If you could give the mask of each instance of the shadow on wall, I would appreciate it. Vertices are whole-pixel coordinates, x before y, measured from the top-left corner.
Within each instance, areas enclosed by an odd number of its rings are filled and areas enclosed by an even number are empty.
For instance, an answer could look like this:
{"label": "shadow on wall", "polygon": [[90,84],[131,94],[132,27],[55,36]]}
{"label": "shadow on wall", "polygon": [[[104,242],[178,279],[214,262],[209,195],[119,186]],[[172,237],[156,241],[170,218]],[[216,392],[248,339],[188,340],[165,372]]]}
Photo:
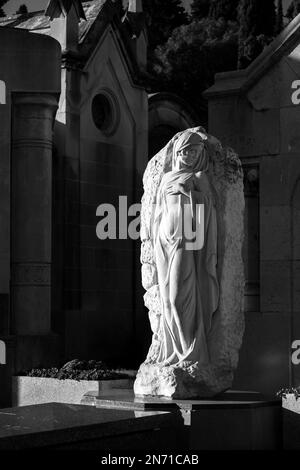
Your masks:
{"label": "shadow on wall", "polygon": [[[292,312],[291,319],[291,341],[292,343],[300,340],[300,241],[299,237],[300,231],[300,178],[298,178],[292,191],[291,204],[291,225],[292,247],[291,253],[292,257],[292,269],[291,282],[292,280],[291,293],[292,296],[291,301]],[[292,369],[291,374],[292,375],[291,380],[293,387],[300,387],[300,372],[299,353],[291,364]]]}
{"label": "shadow on wall", "polygon": [[140,201],[142,193],[142,177],[134,167],[126,146],[118,146],[95,140],[86,138],[84,142],[84,152],[78,150],[77,155],[64,155],[61,150],[66,126],[56,120],[55,127],[55,144],[53,158],[53,201],[52,224],[53,229],[52,246],[52,329],[62,338],[61,362],[78,358],[85,360],[96,359],[122,366],[136,367],[145,356],[151,340],[151,331],[149,326],[148,315],[143,305],[143,291],[140,272],[140,240],[120,239],[117,228],[117,238],[101,240],[97,238],[96,229],[99,219],[96,214],[97,208],[100,204],[112,204],[116,209],[118,229],[119,212],[119,196],[127,195],[128,209],[131,204]]}
{"label": "shadow on wall", "polygon": [[246,328],[240,355],[239,364],[235,375],[234,388],[239,389],[248,389],[260,392],[273,397],[280,388],[291,386],[296,387],[300,386],[300,364],[292,363],[292,343],[300,338],[300,244],[299,240],[300,226],[300,179],[298,179],[291,194],[290,201],[290,226],[285,229],[290,231],[291,248],[288,262],[291,270],[291,279],[289,296],[291,308],[287,307],[286,312],[277,312],[270,314],[246,312]]}

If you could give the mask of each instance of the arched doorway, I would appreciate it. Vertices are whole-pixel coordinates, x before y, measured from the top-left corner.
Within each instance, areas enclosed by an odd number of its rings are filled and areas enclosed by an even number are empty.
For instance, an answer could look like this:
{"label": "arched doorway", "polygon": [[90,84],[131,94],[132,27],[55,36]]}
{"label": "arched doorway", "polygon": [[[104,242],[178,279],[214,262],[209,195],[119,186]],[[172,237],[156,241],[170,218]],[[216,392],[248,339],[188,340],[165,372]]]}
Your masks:
{"label": "arched doorway", "polygon": [[169,93],[156,93],[149,96],[149,132],[148,136],[149,140],[148,144],[149,152],[149,159],[157,153],[160,149],[164,147],[169,140],[178,132],[191,127],[201,126],[206,127],[207,123],[207,113],[204,108],[199,110],[199,115],[197,115],[185,101],[176,95]]}

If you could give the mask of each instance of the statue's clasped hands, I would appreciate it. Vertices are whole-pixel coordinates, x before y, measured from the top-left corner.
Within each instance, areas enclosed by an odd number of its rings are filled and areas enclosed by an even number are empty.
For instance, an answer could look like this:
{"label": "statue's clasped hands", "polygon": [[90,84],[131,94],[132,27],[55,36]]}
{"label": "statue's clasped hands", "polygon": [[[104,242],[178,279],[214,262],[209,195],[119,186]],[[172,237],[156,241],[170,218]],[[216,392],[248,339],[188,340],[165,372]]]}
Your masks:
{"label": "statue's clasped hands", "polygon": [[184,183],[171,183],[167,185],[165,190],[167,195],[176,195],[183,194],[189,197],[190,193],[190,191],[194,189],[194,184],[192,178]]}

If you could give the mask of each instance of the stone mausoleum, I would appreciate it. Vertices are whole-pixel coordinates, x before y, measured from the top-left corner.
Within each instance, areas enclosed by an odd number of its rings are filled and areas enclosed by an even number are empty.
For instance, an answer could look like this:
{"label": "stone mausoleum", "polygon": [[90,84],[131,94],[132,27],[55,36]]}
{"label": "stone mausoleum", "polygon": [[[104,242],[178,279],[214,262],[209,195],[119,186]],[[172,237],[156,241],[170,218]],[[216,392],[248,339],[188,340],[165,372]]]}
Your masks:
{"label": "stone mausoleum", "polygon": [[140,278],[139,242],[118,234],[116,240],[100,240],[95,233],[100,218],[96,211],[100,204],[113,204],[118,218],[119,196],[126,196],[128,206],[141,200],[142,177],[148,158],[148,138],[163,145],[170,135],[198,123],[198,118],[183,100],[170,94],[157,93],[148,97],[143,84],[147,55],[147,34],[141,0],[131,1],[123,19],[113,0],[72,1],[50,0],[45,11],[7,17],[0,20],[0,111],[1,115],[0,164],[0,337],[1,344],[0,371],[0,404],[10,404],[11,374],[37,366],[48,367],[72,358],[99,359],[136,367],[146,353],[151,337],[147,316],[143,306],[143,291]]}
{"label": "stone mausoleum", "polygon": [[299,131],[300,117],[299,103],[300,87],[300,16],[299,14],[246,70],[216,75],[215,84],[205,93],[209,103],[209,132],[237,151],[243,163],[246,206],[245,222],[246,234],[244,249],[246,284],[245,307],[246,327],[235,384],[235,388],[258,390],[272,395],[282,387],[300,385],[299,345],[300,333],[300,193],[300,135]]}
{"label": "stone mausoleum", "polygon": [[[47,362],[50,357],[55,356],[57,349],[56,335],[52,334],[51,321],[51,241],[52,222],[51,218],[52,202],[51,197],[53,181],[52,154],[52,130],[60,92],[60,48],[58,43],[50,37],[31,35],[27,31],[2,28],[0,32],[1,81],[0,128],[0,153],[1,157],[0,176],[0,338],[5,347],[1,354],[0,377],[1,387],[0,404],[8,404],[10,399],[11,374],[18,368],[28,365],[38,359]],[[48,59],[41,68],[41,61],[44,56]]]}

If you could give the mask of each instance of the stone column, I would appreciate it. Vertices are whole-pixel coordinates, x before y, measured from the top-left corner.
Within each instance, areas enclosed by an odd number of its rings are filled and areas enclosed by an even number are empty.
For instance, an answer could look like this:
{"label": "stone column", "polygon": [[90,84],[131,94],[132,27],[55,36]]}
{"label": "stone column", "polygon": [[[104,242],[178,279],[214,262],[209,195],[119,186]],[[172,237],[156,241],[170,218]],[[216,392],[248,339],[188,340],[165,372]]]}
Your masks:
{"label": "stone column", "polygon": [[49,94],[29,93],[16,93],[13,97],[12,145],[11,180],[12,215],[11,224],[11,251],[12,255],[11,292],[12,321],[11,326],[12,334],[24,336],[45,335],[51,333],[51,282],[52,180],[52,132],[55,113],[57,106],[57,96]]}

